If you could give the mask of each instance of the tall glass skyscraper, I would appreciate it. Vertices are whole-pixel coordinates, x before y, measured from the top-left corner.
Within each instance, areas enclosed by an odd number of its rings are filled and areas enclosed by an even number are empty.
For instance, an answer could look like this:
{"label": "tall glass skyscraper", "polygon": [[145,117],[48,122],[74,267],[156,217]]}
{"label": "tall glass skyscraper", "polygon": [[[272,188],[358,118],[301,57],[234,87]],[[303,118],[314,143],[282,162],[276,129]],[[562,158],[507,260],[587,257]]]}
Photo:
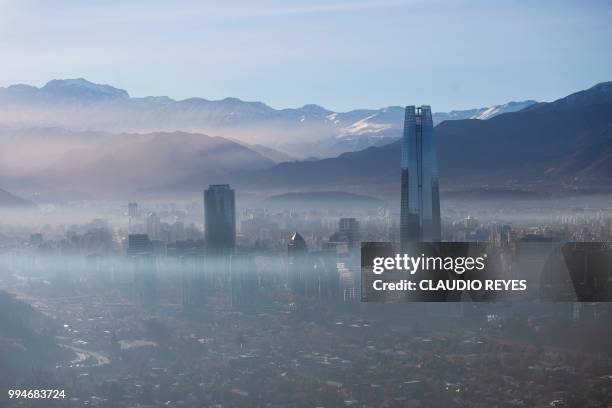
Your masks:
{"label": "tall glass skyscraper", "polygon": [[441,240],[441,229],[439,191],[438,173],[433,124],[430,106],[424,105],[420,107],[406,106],[404,128],[401,148],[401,204],[400,239],[402,247],[409,243],[422,241],[429,242]]}
{"label": "tall glass skyscraper", "polygon": [[207,254],[212,255],[229,255],[233,254],[235,248],[236,234],[235,208],[235,194],[228,184],[221,184],[219,185],[210,185],[208,189],[204,191],[205,240]]}

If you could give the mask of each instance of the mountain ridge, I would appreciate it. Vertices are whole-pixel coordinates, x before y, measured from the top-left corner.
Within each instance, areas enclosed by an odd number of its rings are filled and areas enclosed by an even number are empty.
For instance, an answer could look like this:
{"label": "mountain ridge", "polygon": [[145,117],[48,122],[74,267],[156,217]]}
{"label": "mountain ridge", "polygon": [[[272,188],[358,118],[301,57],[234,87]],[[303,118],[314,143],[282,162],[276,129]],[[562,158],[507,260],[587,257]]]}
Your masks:
{"label": "mountain ridge", "polygon": [[24,199],[5,190],[0,187],[0,209],[25,209],[34,208],[37,206],[32,202]]}
{"label": "mountain ridge", "polygon": [[[0,129],[0,152],[22,152],[17,156],[13,154],[2,157],[3,170],[0,174],[0,185],[30,197],[56,197],[59,192],[68,191],[72,197],[104,198],[146,190],[151,187],[173,183],[189,177],[197,181],[198,190],[207,182],[240,169],[251,171],[273,166],[276,161],[267,157],[276,154],[272,149],[258,149],[218,136],[184,132],[158,132],[142,134],[72,133],[64,134],[51,127],[48,138],[40,128],[32,132],[28,129]],[[19,167],[22,162],[29,163],[25,168]]]}
{"label": "mountain ridge", "polygon": [[[106,84],[95,83],[83,78],[73,79],[53,79],[40,87],[27,84],[13,84],[0,88],[0,95],[5,97],[17,94],[36,96],[40,94],[47,95],[71,96],[75,98],[96,96],[102,98],[142,101],[153,101],[165,103],[200,104],[218,104],[228,106],[243,104],[258,108],[262,112],[279,112],[299,114],[308,113],[320,116],[327,116],[332,114],[341,115],[352,115],[359,114],[370,115],[374,113],[397,109],[404,109],[400,106],[392,105],[376,109],[355,109],[347,111],[334,111],[327,109],[320,105],[311,103],[305,104],[301,107],[276,109],[261,101],[249,101],[234,97],[225,97],[221,99],[209,99],[195,96],[182,99],[175,99],[165,95],[155,96],[133,97],[126,90]],[[491,117],[490,114],[480,115],[483,113],[494,108],[514,108],[515,106],[530,105],[539,103],[531,100],[513,101],[502,104],[484,107],[460,110],[453,110],[449,112],[434,112],[453,118],[457,117],[464,118],[468,114],[474,119]]]}
{"label": "mountain ridge", "polygon": [[[607,91],[612,85],[610,81],[567,96],[550,103],[498,115],[488,120],[467,119],[442,122],[435,127],[439,166],[442,187],[450,188],[462,182],[478,185],[506,186],[519,184],[530,185],[547,185],[553,188],[563,188],[569,184],[579,188],[580,180],[595,179],[604,187],[612,178],[612,92]],[[236,177],[236,183],[273,188],[294,188],[298,185],[306,189],[315,187],[322,188],[341,186],[348,188],[355,185],[368,186],[382,185],[395,186],[399,181],[400,140],[381,147],[373,147],[314,162],[282,163],[274,167]],[[573,160],[572,166],[563,166],[564,161]]]}
{"label": "mountain ridge", "polygon": [[[61,191],[73,191],[94,197],[98,188],[106,197],[115,194],[144,193],[150,196],[160,193],[184,193],[200,190],[206,183],[229,182],[241,189],[259,190],[343,190],[357,193],[364,186],[385,186],[390,192],[399,182],[399,139],[389,136],[390,131],[398,133],[404,108],[386,108],[379,111],[359,110],[343,114],[331,113],[315,104],[306,108],[312,117],[325,118],[347,132],[332,137],[310,140],[310,145],[326,152],[338,140],[351,147],[332,157],[322,156],[322,160],[300,160],[312,154],[305,148],[297,157],[289,151],[272,149],[269,145],[214,133],[180,131],[130,132],[113,133],[98,131],[66,130],[58,127],[12,128],[0,122],[1,164],[0,185],[24,196],[22,187],[29,183],[31,192],[51,188]],[[446,120],[435,126],[442,188],[459,181],[495,186],[522,183],[577,183],[576,178],[602,180],[609,176],[608,146],[612,124],[612,83],[603,83],[552,102],[532,105],[516,111],[500,113],[486,120],[472,119]],[[285,140],[296,136],[288,128],[299,127],[309,119],[300,117],[301,110],[288,110],[293,122],[277,123],[279,130],[286,130]],[[96,110],[126,98],[121,94],[103,87],[100,91],[112,95],[103,104],[89,105],[84,109]],[[199,112],[197,106],[209,104],[204,100],[191,100],[186,104],[196,106],[195,111],[184,111],[188,116]],[[248,108],[261,113],[270,112],[265,104],[255,103]],[[226,98],[223,106],[243,105],[237,98]],[[223,111],[206,111],[219,121],[225,120]],[[258,125],[248,125],[249,133],[258,130]],[[372,140],[364,142],[362,131]],[[313,128],[301,129],[307,135]],[[168,100],[163,99],[155,103],[166,104]]]}
{"label": "mountain ridge", "polygon": [[[258,101],[246,101],[233,97],[213,100],[197,97],[178,100],[165,96],[131,97],[127,91],[104,84],[97,84],[82,78],[72,79],[52,80],[40,88],[22,84],[0,88],[0,123],[16,127],[59,127],[79,131],[102,131],[116,133],[149,133],[157,131],[180,131],[218,135],[239,140],[252,145],[260,144],[285,152],[294,157],[333,157],[345,151],[357,150],[372,145],[379,145],[400,137],[403,123],[403,107],[391,106],[375,109],[357,109],[346,112],[335,112],[315,104],[306,104],[302,107],[277,109]],[[488,119],[502,113],[519,109],[531,105],[534,101],[525,101],[468,110],[434,113],[435,122],[467,118]]]}

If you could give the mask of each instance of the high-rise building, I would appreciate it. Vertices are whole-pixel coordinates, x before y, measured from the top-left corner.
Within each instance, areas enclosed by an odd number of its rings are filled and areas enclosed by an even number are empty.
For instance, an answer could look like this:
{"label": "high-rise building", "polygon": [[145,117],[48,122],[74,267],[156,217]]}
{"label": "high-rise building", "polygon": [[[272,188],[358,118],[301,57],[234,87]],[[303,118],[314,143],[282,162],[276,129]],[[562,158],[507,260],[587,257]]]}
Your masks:
{"label": "high-rise building", "polygon": [[170,228],[171,228],[170,235],[170,242],[174,242],[181,241],[185,240],[185,227],[184,223],[180,221],[176,221]]}
{"label": "high-rise building", "polygon": [[308,284],[307,280],[309,276],[308,257],[308,247],[303,237],[296,231],[292,236],[288,244],[288,274],[290,288],[293,294],[305,296],[308,292]]}
{"label": "high-rise building", "polygon": [[401,149],[401,201],[400,240],[402,247],[411,242],[427,241],[425,242],[437,241],[441,240],[441,229],[438,172],[431,108],[425,105],[420,107],[407,106],[405,112],[405,118]]}
{"label": "high-rise building", "polygon": [[29,239],[30,245],[32,245],[34,247],[38,247],[44,243],[43,236],[41,233],[33,233],[35,234],[31,234]]}
{"label": "high-rise building", "polygon": [[151,240],[157,240],[161,239],[161,222],[159,217],[156,212],[151,212],[147,218],[147,223],[146,228],[147,234]]}
{"label": "high-rise building", "polygon": [[235,195],[233,188],[226,184],[220,185],[210,185],[208,189],[204,191],[204,204],[205,236],[206,252],[210,255],[229,255],[233,253],[235,248],[236,234]]}
{"label": "high-rise building", "polygon": [[131,218],[137,218],[138,216],[138,204],[135,202],[130,202],[128,205],[128,216]]}
{"label": "high-rise building", "polygon": [[341,218],[339,221],[337,236],[339,241],[347,242],[349,248],[354,249],[359,243],[359,222],[354,218]]}
{"label": "high-rise building", "polygon": [[147,234],[130,234],[128,237],[127,255],[133,255],[146,254],[150,253],[151,249],[151,242]]}

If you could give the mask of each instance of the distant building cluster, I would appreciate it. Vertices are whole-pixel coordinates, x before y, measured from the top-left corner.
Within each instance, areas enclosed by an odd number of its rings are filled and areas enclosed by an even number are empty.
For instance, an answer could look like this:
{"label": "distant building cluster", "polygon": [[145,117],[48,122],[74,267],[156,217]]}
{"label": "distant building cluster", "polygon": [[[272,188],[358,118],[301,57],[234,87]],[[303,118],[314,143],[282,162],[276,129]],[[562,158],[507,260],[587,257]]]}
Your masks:
{"label": "distant building cluster", "polygon": [[[184,307],[191,308],[202,306],[212,301],[220,301],[235,307],[247,307],[256,303],[262,292],[254,249],[272,248],[279,240],[287,240],[282,235],[286,228],[296,229],[287,242],[286,283],[293,304],[312,299],[330,301],[353,301],[358,298],[359,278],[359,255],[360,245],[359,222],[354,218],[339,218],[334,232],[323,242],[313,239],[317,249],[309,249],[305,239],[296,231],[300,226],[311,231],[313,219],[303,219],[297,214],[289,214],[284,229],[263,210],[246,211],[240,225],[240,232],[244,242],[250,242],[253,249],[238,247],[235,194],[229,185],[212,185],[204,191],[203,209],[204,240],[185,240],[183,236],[173,235],[177,225],[183,225],[180,220],[171,225],[163,224],[155,211],[146,217],[146,233],[132,233],[128,234],[126,252],[133,270],[135,300],[146,306],[156,305],[160,256],[175,259],[181,272],[181,302]],[[135,229],[133,222],[138,219],[138,203],[129,203],[128,210],[131,232]],[[160,240],[165,230],[171,234]],[[223,293],[226,299],[219,300]]]}

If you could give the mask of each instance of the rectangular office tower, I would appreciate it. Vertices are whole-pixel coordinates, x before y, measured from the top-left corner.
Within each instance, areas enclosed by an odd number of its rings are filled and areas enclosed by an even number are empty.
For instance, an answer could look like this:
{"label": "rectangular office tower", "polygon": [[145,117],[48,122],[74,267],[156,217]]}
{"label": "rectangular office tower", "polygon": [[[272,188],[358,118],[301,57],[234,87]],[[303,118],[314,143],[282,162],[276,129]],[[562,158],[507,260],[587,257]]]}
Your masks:
{"label": "rectangular office tower", "polygon": [[438,172],[431,107],[425,105],[420,107],[406,106],[404,128],[401,146],[401,204],[400,239],[402,247],[409,243],[422,241],[429,242],[441,240],[441,229]]}
{"label": "rectangular office tower", "polygon": [[205,242],[207,254],[215,256],[224,255],[231,255],[234,251],[236,238],[235,203],[235,192],[226,184],[221,185],[210,185],[208,189],[204,191],[204,208],[205,230]]}

